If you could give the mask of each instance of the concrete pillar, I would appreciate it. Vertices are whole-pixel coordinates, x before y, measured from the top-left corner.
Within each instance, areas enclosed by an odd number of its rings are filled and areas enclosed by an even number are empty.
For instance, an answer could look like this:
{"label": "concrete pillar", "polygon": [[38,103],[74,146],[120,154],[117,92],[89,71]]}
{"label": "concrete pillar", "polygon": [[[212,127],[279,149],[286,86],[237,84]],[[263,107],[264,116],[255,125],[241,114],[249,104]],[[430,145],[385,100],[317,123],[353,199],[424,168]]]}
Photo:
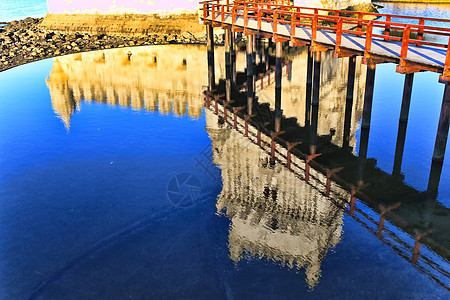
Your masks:
{"label": "concrete pillar", "polygon": [[354,86],[355,78],[356,56],[349,57],[348,76],[346,102],[345,110],[344,125],[343,148],[349,147],[350,137],[351,122],[353,103]]}
{"label": "concrete pillar", "polygon": [[366,84],[365,83],[364,105],[363,110],[362,123],[361,127],[369,129],[370,127],[371,113],[372,109],[373,95],[374,89],[375,69],[375,65],[367,65]]}
{"label": "concrete pillar", "polygon": [[270,65],[269,50],[271,38],[270,40],[269,38],[265,48],[265,70],[267,73],[268,69],[269,71]]}
{"label": "concrete pillar", "polygon": [[358,164],[358,174],[357,179],[358,177],[358,183],[361,183],[363,179],[364,170],[366,166],[367,154],[368,150],[369,132],[369,128],[361,128],[360,143],[358,154],[358,160],[357,158]]}
{"label": "concrete pillar", "polygon": [[252,39],[252,60],[253,78],[253,99],[256,99],[256,74],[257,76],[256,67],[256,35],[251,35]]}
{"label": "concrete pillar", "polygon": [[435,199],[437,195],[440,181],[441,174],[442,172],[443,162],[435,161],[433,159],[432,163],[429,177],[427,191],[434,197],[431,197]]}
{"label": "concrete pillar", "polygon": [[225,59],[226,79],[226,100],[228,104],[231,99],[232,79],[232,75],[231,56],[231,51],[230,44],[231,38],[231,30],[229,29],[225,29]]}
{"label": "concrete pillar", "polygon": [[312,87],[313,65],[313,53],[308,47],[307,63],[307,67],[306,88],[306,92],[305,113],[305,126],[308,127],[310,126],[311,116],[311,105]]}
{"label": "concrete pillar", "polygon": [[254,96],[253,89],[253,47],[251,35],[247,35],[247,50],[246,54],[247,64],[247,97],[248,115],[252,115],[253,111],[252,106],[253,108],[253,99],[254,101],[253,94]]}
{"label": "concrete pillar", "polygon": [[213,29],[212,25],[207,25],[207,48],[208,68],[208,84],[209,90],[213,90],[215,87],[215,78],[214,57],[214,36]]}
{"label": "concrete pillar", "polygon": [[275,131],[278,131],[277,132],[281,130],[281,117],[282,113],[281,106],[281,90],[282,82],[281,84],[282,78],[282,42],[276,42],[276,60],[275,83]]}
{"label": "concrete pillar", "polygon": [[230,36],[231,36],[230,43],[231,60],[232,76],[232,88],[234,89],[236,85],[236,55],[235,34],[231,29]]}
{"label": "concrete pillar", "polygon": [[375,72],[375,65],[367,65],[366,83],[365,88],[364,103],[362,121],[361,129],[360,146],[358,156],[358,181],[362,183],[364,170],[365,169],[367,156],[369,136],[371,115],[372,107],[374,86]]}
{"label": "concrete pillar", "polygon": [[318,116],[319,106],[320,84],[320,79],[321,57],[321,53],[322,52],[318,51],[314,53],[314,69],[313,80],[312,103],[311,123],[310,132],[310,154],[316,154],[317,138]]}
{"label": "concrete pillar", "polygon": [[405,77],[403,93],[401,109],[399,121],[398,133],[397,138],[393,170],[393,175],[400,175],[401,171],[402,160],[406,135],[407,124],[410,106],[411,97],[414,73],[406,74]]}
{"label": "concrete pillar", "polygon": [[433,161],[439,162],[443,162],[444,158],[449,129],[450,119],[450,91],[449,84],[445,84],[444,94],[441,109],[436,138],[434,151],[433,156]]}

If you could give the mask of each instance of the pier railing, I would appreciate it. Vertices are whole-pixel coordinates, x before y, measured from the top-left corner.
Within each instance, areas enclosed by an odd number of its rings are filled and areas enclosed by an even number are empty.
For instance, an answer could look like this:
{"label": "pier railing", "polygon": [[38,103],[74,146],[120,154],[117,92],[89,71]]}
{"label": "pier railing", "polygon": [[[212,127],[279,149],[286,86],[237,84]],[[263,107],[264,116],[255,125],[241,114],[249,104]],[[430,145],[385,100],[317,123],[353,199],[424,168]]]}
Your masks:
{"label": "pier railing", "polygon": [[[428,70],[442,73],[441,80],[446,82],[450,79],[450,19],[431,18],[363,12],[306,7],[287,5],[288,0],[270,1],[243,1],[216,0],[200,2],[204,22],[211,19],[213,25],[222,26],[231,25],[235,31],[261,31],[263,22],[270,22],[272,26],[272,35],[276,37],[279,32],[279,27],[285,25],[290,26],[290,35],[286,39],[299,42],[295,32],[301,27],[310,29],[310,40],[302,42],[315,43],[319,30],[335,34],[335,51],[340,53],[342,45],[342,35],[347,34],[365,38],[365,43],[363,53],[365,57],[370,57],[374,38],[385,42],[401,43],[401,50],[399,54],[400,65],[405,68],[403,72],[407,73],[416,70],[408,64],[408,52],[410,45],[421,46],[427,46],[438,49],[447,49],[445,59],[439,66]],[[431,22],[447,23],[449,27],[444,27],[425,25]],[[438,41],[424,40],[424,34],[440,39]],[[256,20],[257,28],[249,28],[248,24]],[[243,26],[238,26],[236,22],[238,18],[243,18]],[[395,36],[391,34],[394,30],[400,32],[402,36]],[[400,19],[405,21],[404,23],[394,22],[391,19]],[[231,18],[231,24],[226,24],[225,20]],[[383,17],[386,21],[376,20]]]}

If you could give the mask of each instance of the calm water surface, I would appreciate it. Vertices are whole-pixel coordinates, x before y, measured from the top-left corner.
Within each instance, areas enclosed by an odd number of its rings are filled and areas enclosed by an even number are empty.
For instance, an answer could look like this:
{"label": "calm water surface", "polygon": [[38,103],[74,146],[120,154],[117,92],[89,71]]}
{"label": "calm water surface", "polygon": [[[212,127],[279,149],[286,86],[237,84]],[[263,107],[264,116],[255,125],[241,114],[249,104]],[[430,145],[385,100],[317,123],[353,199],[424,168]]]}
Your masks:
{"label": "calm water surface", "polygon": [[[317,173],[307,185],[301,172],[290,172],[280,163],[269,166],[270,150],[256,146],[252,137],[247,138],[214,113],[214,107],[203,108],[203,91],[207,82],[206,48],[197,46],[161,46],[102,51],[69,56],[32,63],[0,73],[0,299],[196,298],[347,299],[375,298],[384,299],[447,299],[449,295],[450,159],[448,152],[445,157],[437,194],[427,192],[433,151],[444,87],[435,73],[417,73],[415,77],[400,174],[393,175],[404,76],[395,72],[395,64],[377,65],[373,107],[364,180],[370,183],[353,216],[349,213],[349,192],[333,182],[331,198],[324,195],[324,176]],[[319,163],[347,167],[338,174],[346,180],[353,178],[362,135],[360,128],[365,80],[365,66],[357,62],[355,89],[348,150],[342,151],[347,69],[347,60],[335,59],[328,53],[323,56],[318,126],[318,148],[323,154]],[[285,127],[293,140],[303,140],[305,148],[309,139],[305,126],[306,49],[300,48],[285,54],[292,68],[283,77],[282,107]],[[45,0],[38,3],[1,0],[0,21],[46,14]],[[381,12],[449,18],[449,6],[403,5],[385,3]],[[257,91],[260,121],[273,121],[273,115],[265,109],[274,105],[274,84]],[[223,48],[216,48],[216,79],[224,77]],[[380,234],[380,211],[389,206],[394,210],[386,216],[385,226]],[[237,71],[244,72],[245,54],[237,53]],[[421,235],[420,255],[414,255],[415,239]],[[249,126],[250,132],[256,132],[254,124]],[[6,16],[5,4],[11,8]]]}
{"label": "calm water surface", "polygon": [[[443,89],[435,74],[425,73],[416,75],[402,167],[405,180],[399,182],[415,191],[408,195],[391,194],[380,204],[388,206],[393,201],[402,203],[394,212],[402,222],[388,214],[383,236],[377,237],[379,206],[357,200],[358,211],[353,217],[348,214],[348,192],[333,184],[333,197],[327,198],[314,177],[309,184],[279,163],[271,167],[268,160],[271,155],[213,113],[213,107],[204,109],[202,92],[207,79],[206,48],[201,46],[156,46],[85,53],[32,63],[0,73],[0,299],[195,298],[313,298],[447,299],[449,295],[448,228],[450,157],[446,154],[438,196],[427,200],[428,206],[410,202],[408,197],[426,191]],[[371,131],[368,148],[369,170],[378,168],[391,175],[396,140],[403,76],[394,72],[395,65],[377,66]],[[347,63],[326,54],[323,61],[318,134],[324,158],[331,158],[341,146]],[[304,102],[306,67],[306,50],[300,48],[286,56],[292,62],[291,76],[283,76],[283,112],[286,117],[296,117],[292,127],[304,128]],[[358,62],[348,161],[358,153],[360,140],[360,123],[366,68]],[[418,262],[413,262],[414,231],[428,234],[421,247]],[[258,92],[260,103],[272,105],[273,85]],[[223,48],[216,48],[217,78],[223,78]],[[238,72],[245,67],[245,54],[237,53]],[[432,206],[431,216],[424,214]],[[337,134],[328,136],[331,128]]]}
{"label": "calm water surface", "polygon": [[25,19],[27,17],[44,17],[48,11],[47,0],[0,0],[0,21],[11,22],[9,21]]}

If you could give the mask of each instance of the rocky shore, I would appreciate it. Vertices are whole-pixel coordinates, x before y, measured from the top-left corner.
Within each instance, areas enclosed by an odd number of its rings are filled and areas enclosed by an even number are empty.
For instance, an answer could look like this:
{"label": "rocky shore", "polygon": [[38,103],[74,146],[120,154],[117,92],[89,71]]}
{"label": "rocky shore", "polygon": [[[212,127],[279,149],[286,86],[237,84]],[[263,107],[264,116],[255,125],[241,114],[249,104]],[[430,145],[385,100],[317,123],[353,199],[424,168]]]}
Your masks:
{"label": "rocky shore", "polygon": [[[206,42],[206,33],[194,34],[187,32],[180,34],[165,33],[161,32],[144,35],[113,34],[115,35],[97,33],[69,32],[45,30],[39,26],[42,22],[44,18],[28,18],[18,21],[13,21],[0,28],[0,71],[30,62],[62,55],[102,49],[147,45],[174,44],[201,44]],[[216,36],[216,40],[220,43],[219,36]]]}

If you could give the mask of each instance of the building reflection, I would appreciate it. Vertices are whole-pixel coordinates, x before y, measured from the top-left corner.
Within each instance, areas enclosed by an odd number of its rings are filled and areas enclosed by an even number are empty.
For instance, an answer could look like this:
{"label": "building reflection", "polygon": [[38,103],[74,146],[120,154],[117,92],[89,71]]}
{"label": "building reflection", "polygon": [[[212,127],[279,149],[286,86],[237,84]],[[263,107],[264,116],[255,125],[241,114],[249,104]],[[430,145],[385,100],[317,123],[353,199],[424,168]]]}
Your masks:
{"label": "building reflection", "polygon": [[321,272],[321,262],[330,248],[335,246],[340,240],[342,231],[342,220],[344,211],[329,200],[317,185],[307,183],[279,163],[272,167],[269,162],[270,155],[239,132],[221,123],[218,116],[206,109],[207,130],[212,141],[213,161],[218,165],[222,172],[223,187],[216,204],[218,213],[224,215],[231,220],[229,235],[229,254],[231,259],[237,263],[248,255],[273,261],[281,265],[298,270],[302,268],[305,270],[305,279],[310,287],[314,287],[319,281]]}
{"label": "building reflection", "polygon": [[165,45],[144,47],[113,49],[72,55],[56,58],[47,81],[51,96],[53,109],[69,130],[71,117],[76,109],[80,109],[83,101],[90,101],[132,108],[138,110],[142,109],[164,113],[173,113],[177,115],[187,115],[195,118],[200,116],[203,103],[202,87],[207,76],[207,65],[205,59],[205,47],[196,45]]}
{"label": "building reflection", "polygon": [[[344,146],[344,118],[346,110],[346,102],[348,63],[349,58],[341,59],[333,57],[333,52],[322,52],[318,120],[317,135],[329,135],[331,129],[334,133],[331,137],[331,142],[338,146]],[[290,75],[282,77],[282,87],[281,106],[283,114],[286,118],[296,118],[299,126],[304,127],[307,123],[305,113],[306,104],[307,64],[306,64],[308,53],[307,47],[298,47],[295,54],[283,54],[285,58],[291,60]],[[360,92],[364,90],[366,74],[366,67],[360,63],[360,57],[358,57],[356,64],[353,103],[352,101],[349,140],[349,146],[354,149],[356,145],[356,139],[355,135],[359,126],[359,121],[362,115],[364,93]],[[275,106],[275,85],[270,85],[265,87],[257,93],[259,103],[269,103],[273,110]]]}

